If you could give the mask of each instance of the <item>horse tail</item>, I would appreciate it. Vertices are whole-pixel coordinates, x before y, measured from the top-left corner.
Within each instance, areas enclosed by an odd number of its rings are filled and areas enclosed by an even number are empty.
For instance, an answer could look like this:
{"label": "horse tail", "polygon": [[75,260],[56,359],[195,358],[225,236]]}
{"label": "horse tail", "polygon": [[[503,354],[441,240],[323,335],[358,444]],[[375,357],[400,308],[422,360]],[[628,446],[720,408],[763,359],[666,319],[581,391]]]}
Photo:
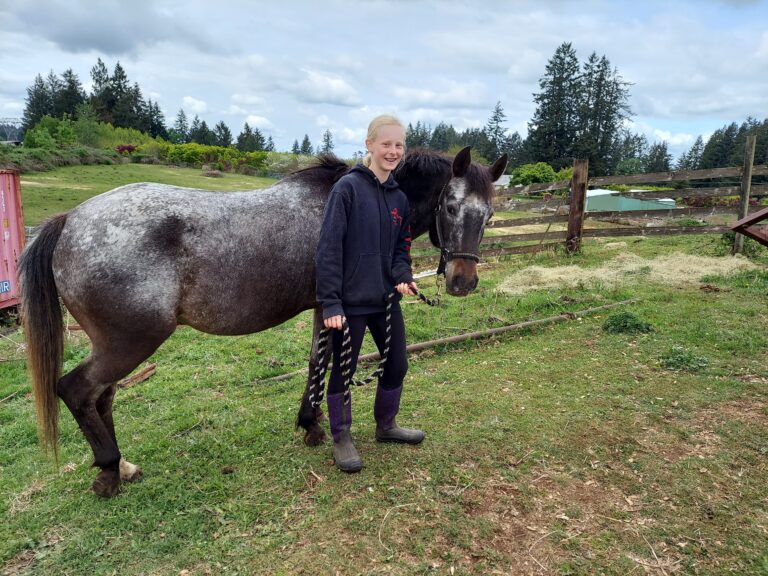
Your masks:
{"label": "horse tail", "polygon": [[53,451],[54,459],[58,463],[59,405],[56,389],[57,383],[61,376],[63,357],[63,318],[52,268],[53,253],[67,219],[67,214],[62,214],[52,218],[41,226],[37,236],[25,249],[19,261],[19,274],[21,282],[21,318],[26,340],[28,364],[31,374],[39,434],[44,451]]}

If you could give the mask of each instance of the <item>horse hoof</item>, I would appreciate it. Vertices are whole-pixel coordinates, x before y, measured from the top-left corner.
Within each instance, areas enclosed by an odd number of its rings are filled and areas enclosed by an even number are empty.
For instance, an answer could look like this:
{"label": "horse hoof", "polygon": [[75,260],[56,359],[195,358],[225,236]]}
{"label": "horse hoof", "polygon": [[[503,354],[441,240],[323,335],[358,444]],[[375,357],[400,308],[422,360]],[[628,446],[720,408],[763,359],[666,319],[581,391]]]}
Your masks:
{"label": "horse hoof", "polygon": [[317,446],[321,445],[325,442],[326,438],[325,432],[320,426],[314,425],[308,429],[304,437],[304,441],[307,446]]}
{"label": "horse hoof", "polygon": [[120,476],[121,482],[134,482],[140,480],[143,475],[143,471],[137,466],[121,458],[119,466]]}
{"label": "horse hoof", "polygon": [[102,470],[97,476],[92,485],[92,489],[96,495],[106,498],[110,498],[115,496],[118,494],[120,487],[120,478],[118,472],[113,470]]}

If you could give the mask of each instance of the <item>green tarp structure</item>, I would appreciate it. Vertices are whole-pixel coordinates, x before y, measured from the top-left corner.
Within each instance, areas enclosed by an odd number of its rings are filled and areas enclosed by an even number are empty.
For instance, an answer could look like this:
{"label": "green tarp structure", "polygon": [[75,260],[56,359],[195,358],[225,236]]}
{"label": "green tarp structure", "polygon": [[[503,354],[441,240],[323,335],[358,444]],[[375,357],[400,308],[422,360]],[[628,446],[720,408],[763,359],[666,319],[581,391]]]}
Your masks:
{"label": "green tarp structure", "polygon": [[659,210],[665,210],[675,208],[675,200],[670,198],[652,199],[643,199],[626,197],[615,191],[603,189],[587,190],[586,208],[586,212],[607,211]]}

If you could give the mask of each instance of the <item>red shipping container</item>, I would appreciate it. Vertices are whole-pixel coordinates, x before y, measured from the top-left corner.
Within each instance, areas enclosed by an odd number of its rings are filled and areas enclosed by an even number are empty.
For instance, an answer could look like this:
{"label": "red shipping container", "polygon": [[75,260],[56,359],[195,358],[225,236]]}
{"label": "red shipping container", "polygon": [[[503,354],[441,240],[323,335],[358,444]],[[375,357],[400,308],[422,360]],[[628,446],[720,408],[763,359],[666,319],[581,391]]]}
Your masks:
{"label": "red shipping container", "polygon": [[20,183],[20,177],[18,171],[8,170],[0,170],[0,254],[2,258],[0,262],[0,309],[19,304],[20,293],[17,270],[17,264],[23,248],[25,239],[25,230],[23,222]]}

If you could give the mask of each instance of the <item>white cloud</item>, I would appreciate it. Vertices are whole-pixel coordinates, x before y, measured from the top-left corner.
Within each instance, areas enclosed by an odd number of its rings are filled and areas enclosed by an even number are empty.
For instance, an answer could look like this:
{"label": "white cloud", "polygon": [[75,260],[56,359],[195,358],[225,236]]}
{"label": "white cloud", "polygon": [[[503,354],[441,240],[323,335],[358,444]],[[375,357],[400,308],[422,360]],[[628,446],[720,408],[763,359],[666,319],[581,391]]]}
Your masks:
{"label": "white cloud", "polygon": [[260,129],[270,130],[274,127],[272,122],[268,119],[262,116],[256,115],[250,115],[244,120],[252,127],[256,127]]}
{"label": "white cloud", "polygon": [[437,106],[443,108],[460,108],[487,107],[486,87],[480,81],[474,81],[467,83],[461,83],[449,80],[434,88],[415,88],[399,86],[394,89],[394,94],[405,109],[413,109],[425,106]]}
{"label": "white cloud", "polygon": [[190,96],[184,96],[182,100],[182,104],[185,111],[190,112],[194,114],[201,114],[207,111],[208,107],[206,102],[202,100],[197,99]]}
{"label": "white cloud", "polygon": [[312,103],[324,103],[342,106],[357,106],[361,101],[357,92],[347,81],[340,77],[327,75],[308,69],[302,69],[304,76],[297,84],[294,92],[299,100]]}
{"label": "white cloud", "polygon": [[238,115],[242,116],[248,114],[248,111],[236,105],[232,104],[231,104],[227,110],[227,114],[232,115]]}

